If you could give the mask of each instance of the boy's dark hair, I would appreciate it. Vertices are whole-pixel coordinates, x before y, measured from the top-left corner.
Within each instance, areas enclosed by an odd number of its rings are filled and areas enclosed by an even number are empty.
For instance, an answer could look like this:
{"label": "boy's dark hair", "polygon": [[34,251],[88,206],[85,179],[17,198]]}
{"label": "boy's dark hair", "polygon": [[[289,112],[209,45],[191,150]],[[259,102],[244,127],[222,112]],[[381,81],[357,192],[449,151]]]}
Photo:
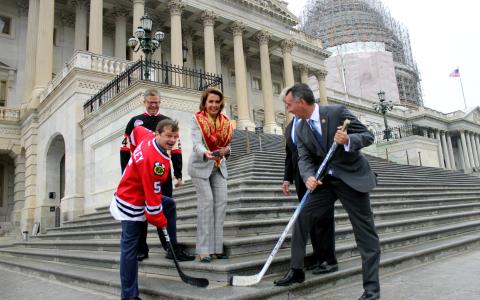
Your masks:
{"label": "boy's dark hair", "polygon": [[178,121],[170,119],[164,119],[157,124],[156,128],[156,132],[159,134],[160,134],[164,131],[165,127],[171,127],[171,131],[174,132],[178,132],[179,130],[179,128]]}

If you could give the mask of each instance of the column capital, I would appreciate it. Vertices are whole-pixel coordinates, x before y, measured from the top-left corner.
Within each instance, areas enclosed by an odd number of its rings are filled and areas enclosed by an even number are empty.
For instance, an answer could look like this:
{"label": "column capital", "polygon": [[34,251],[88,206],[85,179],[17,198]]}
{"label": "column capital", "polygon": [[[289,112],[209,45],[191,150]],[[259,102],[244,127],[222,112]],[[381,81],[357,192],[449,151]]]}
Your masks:
{"label": "column capital", "polygon": [[318,80],[325,80],[326,77],[328,73],[328,71],[326,70],[319,69],[321,70],[317,70],[316,69],[315,74]]}
{"label": "column capital", "polygon": [[286,40],[282,40],[281,45],[282,52],[283,54],[287,53],[291,53],[296,44],[296,42],[292,40],[288,39]]}
{"label": "column capital", "polygon": [[223,44],[224,40],[223,38],[216,36],[214,39],[215,45],[219,45],[221,46]]}
{"label": "column capital", "polygon": [[206,10],[202,12],[201,17],[204,26],[214,26],[217,15],[212,11],[211,11]]}
{"label": "column capital", "polygon": [[185,5],[182,0],[170,0],[168,4],[168,6],[171,15],[181,15],[185,6]]}
{"label": "column capital", "polygon": [[307,72],[307,73],[309,72],[309,68],[308,65],[302,64],[300,64],[296,66],[297,69],[302,72]]}
{"label": "column capital", "polygon": [[236,21],[232,23],[231,28],[234,36],[242,36],[246,28],[245,24],[239,21]]}
{"label": "column capital", "polygon": [[20,15],[24,16],[28,16],[29,2],[29,0],[20,0],[16,2],[19,9]]}
{"label": "column capital", "polygon": [[61,24],[64,25],[68,27],[74,27],[75,25],[75,15],[71,13],[64,11],[63,10],[60,14],[60,16]]}
{"label": "column capital", "polygon": [[145,0],[129,0],[133,3],[131,4],[139,4],[144,5],[145,4]]}
{"label": "column capital", "polygon": [[79,7],[87,9],[89,6],[90,1],[86,0],[71,0],[70,2],[72,6],[77,7]]}
{"label": "column capital", "polygon": [[270,32],[264,30],[260,30],[255,36],[255,37],[258,41],[260,45],[266,44],[267,46],[270,39],[271,39],[272,35]]}
{"label": "column capital", "polygon": [[130,14],[130,12],[126,9],[123,7],[119,6],[115,6],[111,15],[116,19],[125,18],[129,16]]}

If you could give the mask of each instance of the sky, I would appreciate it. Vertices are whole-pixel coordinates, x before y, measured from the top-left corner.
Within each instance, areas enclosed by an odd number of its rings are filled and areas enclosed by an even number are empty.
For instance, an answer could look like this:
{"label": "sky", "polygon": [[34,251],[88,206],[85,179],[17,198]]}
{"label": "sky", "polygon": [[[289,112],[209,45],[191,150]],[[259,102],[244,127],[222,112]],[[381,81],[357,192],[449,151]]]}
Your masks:
{"label": "sky", "polygon": [[[413,57],[420,72],[424,106],[446,113],[464,109],[464,101],[460,81],[461,80],[468,109],[480,105],[480,18],[477,7],[477,1],[465,0],[450,1],[388,0],[382,0],[383,4],[389,9],[392,17],[406,26],[409,32]],[[289,10],[299,17],[307,0],[289,0]],[[461,78],[450,77],[449,74],[458,67]]]}

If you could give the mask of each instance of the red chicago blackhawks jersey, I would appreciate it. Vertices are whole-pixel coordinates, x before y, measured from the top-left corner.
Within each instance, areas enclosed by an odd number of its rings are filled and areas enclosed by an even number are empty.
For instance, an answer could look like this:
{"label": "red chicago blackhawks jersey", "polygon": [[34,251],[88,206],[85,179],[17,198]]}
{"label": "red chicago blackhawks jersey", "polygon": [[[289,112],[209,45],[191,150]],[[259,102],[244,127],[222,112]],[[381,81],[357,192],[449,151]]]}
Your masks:
{"label": "red chicago blackhawks jersey", "polygon": [[157,144],[153,132],[143,127],[139,126],[132,131],[136,146],[129,161],[110,206],[110,210],[115,219],[119,220],[142,221],[146,220],[153,225],[159,227],[166,227],[166,220],[163,215],[161,202],[162,196],[161,184],[167,179],[170,169],[170,159],[166,151]]}

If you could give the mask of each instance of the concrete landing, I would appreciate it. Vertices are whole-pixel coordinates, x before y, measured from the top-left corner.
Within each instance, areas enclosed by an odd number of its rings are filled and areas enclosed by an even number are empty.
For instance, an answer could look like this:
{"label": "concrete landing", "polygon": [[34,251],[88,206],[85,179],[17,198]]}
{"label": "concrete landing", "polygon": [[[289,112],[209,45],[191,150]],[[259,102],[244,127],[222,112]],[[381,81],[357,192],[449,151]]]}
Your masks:
{"label": "concrete landing", "polygon": [[118,296],[110,295],[87,289],[64,284],[57,281],[49,280],[44,277],[31,276],[24,273],[17,272],[4,268],[0,268],[0,298],[3,300],[25,300],[29,299],[42,300],[99,300],[118,299]]}
{"label": "concrete landing", "polygon": [[[381,285],[381,299],[384,300],[450,300],[454,299],[471,300],[476,300],[480,299],[480,250],[478,249],[471,252],[463,252],[453,256],[439,260],[435,260],[429,263],[406,269],[396,273],[391,273],[381,277],[380,281]],[[345,300],[358,299],[362,292],[361,282],[356,284],[345,286],[338,286],[334,289],[328,290],[321,293],[308,296],[304,298],[310,300],[316,299],[327,300]]]}

